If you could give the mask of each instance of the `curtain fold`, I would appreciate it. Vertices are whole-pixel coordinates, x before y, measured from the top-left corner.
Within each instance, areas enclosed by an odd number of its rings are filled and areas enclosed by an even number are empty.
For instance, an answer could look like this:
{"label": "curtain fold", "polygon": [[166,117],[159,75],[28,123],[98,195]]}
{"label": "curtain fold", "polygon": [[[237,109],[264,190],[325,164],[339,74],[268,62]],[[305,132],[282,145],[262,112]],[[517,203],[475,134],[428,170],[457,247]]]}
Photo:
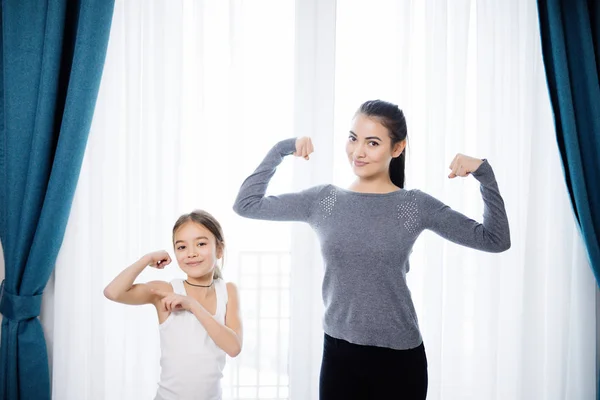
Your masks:
{"label": "curtain fold", "polygon": [[573,209],[583,236],[592,269],[596,278],[596,282],[600,285],[600,72],[600,3],[594,0],[538,0],[540,28],[547,83],[552,103],[556,133],[566,181]]}
{"label": "curtain fold", "polygon": [[39,319],[42,294],[53,269],[62,242],[90,126],[103,67],[114,4],[112,0],[52,1],[3,0],[2,5],[2,37],[0,119],[2,123],[0,141],[0,234],[5,254],[5,279],[2,285],[0,312],[3,316],[0,355],[0,398],[9,400],[22,399],[50,399],[50,390],[47,351],[43,331]]}
{"label": "curtain fold", "polygon": [[[586,248],[591,267],[596,279],[596,284],[600,285],[600,72],[600,3],[594,0],[538,0],[539,18],[544,62],[548,88],[552,104],[556,134],[566,182],[572,207]],[[600,399],[600,388],[596,394]]]}

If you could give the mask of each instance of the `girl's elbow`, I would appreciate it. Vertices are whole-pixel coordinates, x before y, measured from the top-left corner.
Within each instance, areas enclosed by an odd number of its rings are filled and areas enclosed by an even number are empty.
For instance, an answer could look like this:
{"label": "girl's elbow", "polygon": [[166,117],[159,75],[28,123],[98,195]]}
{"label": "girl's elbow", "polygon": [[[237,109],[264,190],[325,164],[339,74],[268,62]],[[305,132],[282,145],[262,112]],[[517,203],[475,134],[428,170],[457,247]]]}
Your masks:
{"label": "girl's elbow", "polygon": [[114,301],[116,297],[115,295],[116,294],[112,292],[109,287],[106,287],[103,292],[104,296],[108,299]]}
{"label": "girl's elbow", "polygon": [[235,358],[236,357],[240,354],[241,350],[242,349],[237,349],[239,350],[233,351],[228,352],[228,354],[231,358]]}
{"label": "girl's elbow", "polygon": [[109,287],[108,286],[104,289],[103,293],[106,298],[112,301],[118,302],[119,296],[120,298],[119,293],[113,290]]}
{"label": "girl's elbow", "polygon": [[233,358],[237,357],[241,352],[242,348],[242,340],[238,337],[234,346],[230,349],[227,352],[230,357]]}
{"label": "girl's elbow", "polygon": [[241,352],[242,347],[240,346],[242,345],[239,345],[232,349],[231,349],[227,352],[230,357],[233,358],[237,357]]}

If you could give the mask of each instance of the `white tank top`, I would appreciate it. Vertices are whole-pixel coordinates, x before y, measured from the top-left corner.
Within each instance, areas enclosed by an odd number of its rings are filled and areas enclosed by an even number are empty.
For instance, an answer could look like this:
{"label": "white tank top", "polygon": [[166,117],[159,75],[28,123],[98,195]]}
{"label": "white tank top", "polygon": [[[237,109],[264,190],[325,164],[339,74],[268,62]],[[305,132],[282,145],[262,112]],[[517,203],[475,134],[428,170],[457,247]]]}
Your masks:
{"label": "white tank top", "polygon": [[[173,312],[168,317],[159,327],[161,347],[161,372],[158,391],[155,400],[221,400],[221,380],[227,354],[215,344],[193,313],[184,310]],[[217,308],[214,317],[218,322],[224,324],[228,297],[226,285],[222,279],[216,279],[214,283],[215,287]],[[170,282],[176,294],[187,295],[182,279],[176,279]]]}

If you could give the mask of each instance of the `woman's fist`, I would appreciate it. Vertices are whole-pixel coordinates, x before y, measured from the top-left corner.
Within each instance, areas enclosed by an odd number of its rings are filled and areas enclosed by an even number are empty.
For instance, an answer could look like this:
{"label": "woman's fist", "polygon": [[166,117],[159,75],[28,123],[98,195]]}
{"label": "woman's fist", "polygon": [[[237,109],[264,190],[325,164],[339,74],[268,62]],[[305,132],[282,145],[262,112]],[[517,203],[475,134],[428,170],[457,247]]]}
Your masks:
{"label": "woman's fist", "polygon": [[467,176],[471,173],[476,171],[483,162],[483,160],[476,158],[464,155],[459,153],[454,158],[449,167],[452,170],[448,176],[450,178],[454,178],[458,176],[463,177]]}
{"label": "woman's fist", "polygon": [[314,152],[314,148],[310,137],[301,137],[296,139],[296,147],[295,151],[293,155],[298,157],[302,157],[307,160],[309,159],[309,155]]}

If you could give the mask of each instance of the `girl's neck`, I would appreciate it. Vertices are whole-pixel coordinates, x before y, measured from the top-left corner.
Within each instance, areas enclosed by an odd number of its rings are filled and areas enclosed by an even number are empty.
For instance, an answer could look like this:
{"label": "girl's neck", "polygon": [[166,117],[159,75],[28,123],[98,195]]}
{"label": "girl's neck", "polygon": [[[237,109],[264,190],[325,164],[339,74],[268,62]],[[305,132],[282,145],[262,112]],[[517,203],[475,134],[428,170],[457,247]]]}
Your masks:
{"label": "girl's neck", "polygon": [[193,297],[197,299],[206,298],[212,294],[215,287],[213,278],[212,274],[203,277],[197,278],[193,278],[188,276],[184,283],[186,287],[186,292]]}
{"label": "girl's neck", "polygon": [[201,277],[196,278],[188,276],[187,276],[186,280],[186,284],[195,288],[206,288],[211,287],[215,284],[214,283],[213,273],[211,271],[211,273]]}

